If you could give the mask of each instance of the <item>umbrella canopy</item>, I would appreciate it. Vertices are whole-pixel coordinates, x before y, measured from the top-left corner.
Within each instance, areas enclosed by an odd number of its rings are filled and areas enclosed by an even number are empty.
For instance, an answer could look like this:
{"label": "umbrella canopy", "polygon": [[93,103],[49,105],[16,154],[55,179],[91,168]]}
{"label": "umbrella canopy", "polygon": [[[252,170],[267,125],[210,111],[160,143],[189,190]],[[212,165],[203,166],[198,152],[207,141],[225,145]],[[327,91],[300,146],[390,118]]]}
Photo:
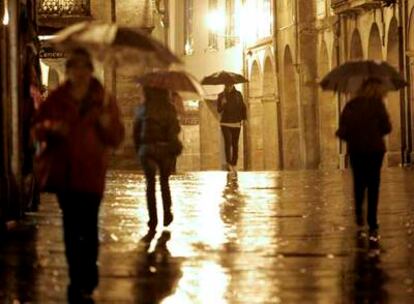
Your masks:
{"label": "umbrella canopy", "polygon": [[102,23],[98,22],[81,22],[68,27],[58,32],[51,40],[52,43],[64,49],[69,50],[80,47],[85,48],[91,52],[94,56],[103,61],[112,61],[119,65],[146,64],[157,67],[165,67],[173,63],[181,63],[180,59],[173,54],[169,49],[143,31],[133,28],[119,26],[115,24]]}
{"label": "umbrella canopy", "polygon": [[138,78],[138,84],[147,86],[171,90],[171,91],[186,92],[194,93],[201,97],[205,95],[203,89],[201,85],[196,78],[187,72],[183,71],[169,71],[162,70],[158,71],[147,73],[142,76]]}
{"label": "umbrella canopy", "polygon": [[405,81],[401,76],[396,69],[386,62],[380,61],[364,60],[366,61],[349,61],[337,67],[331,71],[324,77],[320,83],[322,89],[345,93],[356,93],[367,79],[374,78],[380,81],[385,91],[392,91],[400,89],[406,85]]}
{"label": "umbrella canopy", "polygon": [[204,85],[222,85],[235,84],[248,82],[248,80],[242,75],[236,73],[225,71],[221,71],[212,74],[208,76],[204,77],[201,83]]}

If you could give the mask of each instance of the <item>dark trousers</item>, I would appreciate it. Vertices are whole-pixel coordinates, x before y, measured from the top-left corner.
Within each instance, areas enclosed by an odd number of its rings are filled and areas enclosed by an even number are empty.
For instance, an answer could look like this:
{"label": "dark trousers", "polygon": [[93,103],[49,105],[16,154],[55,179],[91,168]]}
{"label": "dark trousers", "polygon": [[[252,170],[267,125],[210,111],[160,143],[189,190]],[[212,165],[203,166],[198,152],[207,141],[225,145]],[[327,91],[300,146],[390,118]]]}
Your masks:
{"label": "dark trousers", "polygon": [[221,126],[221,128],[224,139],[225,150],[226,162],[231,165],[235,166],[237,165],[238,157],[238,149],[239,139],[241,128],[232,128],[234,127]]}
{"label": "dark trousers", "polygon": [[66,192],[57,194],[60,207],[63,214],[63,230],[67,261],[69,270],[70,283],[69,290],[75,293],[81,291],[91,293],[97,287],[99,279],[98,268],[97,264],[99,244],[98,233],[98,216],[101,200],[101,196],[97,194],[78,192]]}
{"label": "dark trousers", "polygon": [[156,204],[156,177],[157,167],[159,170],[161,191],[164,216],[164,224],[166,224],[166,219],[172,216],[171,208],[172,202],[169,184],[169,180],[174,162],[174,157],[158,155],[156,156],[145,155],[140,157],[142,168],[143,168],[146,180],[146,195],[149,218],[148,225],[150,229],[155,229],[158,222]]}
{"label": "dark trousers", "polygon": [[381,168],[384,156],[384,153],[379,152],[377,153],[362,154],[352,153],[350,155],[350,161],[353,173],[354,188],[355,210],[356,221],[358,225],[363,225],[363,203],[366,189],[368,193],[368,200],[367,221],[370,229],[378,229],[377,214]]}

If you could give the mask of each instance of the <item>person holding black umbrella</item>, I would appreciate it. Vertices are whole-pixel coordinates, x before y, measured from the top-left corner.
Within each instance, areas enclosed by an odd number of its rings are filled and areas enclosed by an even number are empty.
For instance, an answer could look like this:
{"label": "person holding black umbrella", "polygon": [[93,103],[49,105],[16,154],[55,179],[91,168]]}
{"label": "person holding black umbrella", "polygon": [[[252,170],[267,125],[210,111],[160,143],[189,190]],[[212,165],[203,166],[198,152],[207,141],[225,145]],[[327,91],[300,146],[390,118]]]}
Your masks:
{"label": "person holding black umbrella", "polygon": [[224,140],[225,150],[225,154],[228,170],[235,173],[238,159],[238,149],[239,139],[242,123],[243,121],[247,119],[246,107],[241,93],[237,91],[234,84],[226,84],[223,92],[219,94],[218,98],[217,107],[218,112],[221,113],[220,125]]}
{"label": "person holding black umbrella", "polygon": [[368,205],[367,220],[369,228],[370,237],[377,238],[378,223],[377,218],[377,212],[380,182],[380,176],[381,168],[386,148],[384,140],[384,136],[391,132],[392,128],[386,108],[383,101],[386,92],[380,79],[370,78],[364,82],[354,98],[347,103],[341,114],[339,124],[339,128],[336,133],[338,137],[347,142],[351,166],[353,174],[356,224],[360,227],[364,226],[363,207],[363,203],[366,189],[368,193]]}

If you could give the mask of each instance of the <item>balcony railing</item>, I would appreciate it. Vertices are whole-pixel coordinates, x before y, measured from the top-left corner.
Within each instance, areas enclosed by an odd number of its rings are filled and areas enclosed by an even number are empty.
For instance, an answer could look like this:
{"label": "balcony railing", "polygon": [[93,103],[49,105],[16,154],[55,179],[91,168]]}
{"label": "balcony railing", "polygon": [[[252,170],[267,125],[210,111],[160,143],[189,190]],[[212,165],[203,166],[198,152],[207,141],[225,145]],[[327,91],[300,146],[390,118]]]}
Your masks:
{"label": "balcony railing", "polygon": [[40,0],[38,5],[38,12],[40,17],[85,17],[90,16],[90,0]]}
{"label": "balcony railing", "polygon": [[358,13],[356,12],[361,11],[368,10],[378,8],[385,4],[388,1],[380,0],[331,0],[331,6],[332,8],[336,14],[341,13]]}

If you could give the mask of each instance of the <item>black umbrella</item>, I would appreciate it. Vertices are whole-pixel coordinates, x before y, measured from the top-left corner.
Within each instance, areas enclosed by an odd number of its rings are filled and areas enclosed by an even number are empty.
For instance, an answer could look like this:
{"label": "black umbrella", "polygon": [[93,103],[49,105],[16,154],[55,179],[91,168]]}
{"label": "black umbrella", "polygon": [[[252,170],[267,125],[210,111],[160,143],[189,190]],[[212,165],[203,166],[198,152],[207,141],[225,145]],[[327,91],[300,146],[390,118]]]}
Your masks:
{"label": "black umbrella", "polygon": [[236,73],[225,71],[220,71],[222,72],[217,72],[203,78],[201,82],[201,84],[206,85],[222,85],[235,84],[248,82],[248,80],[242,75]]}
{"label": "black umbrella", "polygon": [[379,80],[383,86],[384,91],[392,91],[399,90],[407,84],[398,71],[385,61],[363,60],[365,61],[349,61],[335,68],[324,77],[320,83],[322,89],[345,93],[356,93],[367,79],[371,79],[373,78]]}

